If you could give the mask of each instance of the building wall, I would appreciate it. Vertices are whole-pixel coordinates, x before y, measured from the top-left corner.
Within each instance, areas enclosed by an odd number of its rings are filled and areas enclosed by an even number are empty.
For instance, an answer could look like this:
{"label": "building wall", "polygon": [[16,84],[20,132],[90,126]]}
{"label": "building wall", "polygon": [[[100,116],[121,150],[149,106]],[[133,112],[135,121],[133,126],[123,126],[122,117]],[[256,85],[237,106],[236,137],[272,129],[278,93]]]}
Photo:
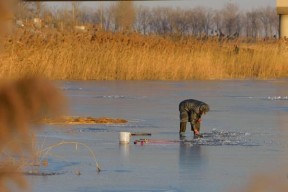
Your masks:
{"label": "building wall", "polygon": [[279,20],[280,24],[279,29],[279,34],[281,38],[286,37],[288,38],[288,0],[277,0],[276,7],[277,5],[277,12],[279,15]]}
{"label": "building wall", "polygon": [[280,36],[281,38],[286,37],[288,38],[288,15],[280,15],[280,30],[279,28],[280,32]]}
{"label": "building wall", "polygon": [[279,7],[288,7],[288,1],[286,0],[277,0],[276,6]]}

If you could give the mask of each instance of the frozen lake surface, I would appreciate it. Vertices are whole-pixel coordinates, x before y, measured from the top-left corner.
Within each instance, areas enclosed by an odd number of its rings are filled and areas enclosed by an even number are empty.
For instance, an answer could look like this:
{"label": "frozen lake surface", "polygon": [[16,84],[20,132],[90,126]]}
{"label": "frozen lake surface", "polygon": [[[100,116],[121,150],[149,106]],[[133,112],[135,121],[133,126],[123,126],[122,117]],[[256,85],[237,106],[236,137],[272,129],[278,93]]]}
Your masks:
{"label": "frozen lake surface", "polygon": [[[38,133],[39,145],[47,146],[62,141],[73,141],[87,144],[94,151],[102,171],[97,173],[93,159],[85,148],[71,145],[56,148],[51,155],[47,156],[49,164],[43,171],[62,173],[54,176],[28,176],[33,192],[90,192],[101,191],[105,192],[122,191],[131,191],[180,192],[189,191],[214,192],[231,191],[231,189],[244,189],[251,177],[258,173],[270,173],[275,170],[286,168],[279,165],[287,160],[288,92],[288,80],[254,81],[246,81],[82,81],[62,81],[56,83],[69,98],[71,115],[100,117],[102,116],[127,119],[130,123],[121,125],[83,125],[58,127],[48,126]],[[143,138],[178,140],[179,122],[178,105],[180,101],[190,98],[201,100],[209,104],[211,111],[203,117],[201,131],[209,137],[190,143],[169,143],[134,145],[133,140]],[[118,135],[120,131],[137,132],[152,132],[152,137],[131,137],[130,145],[119,145]],[[189,125],[187,125],[186,136],[191,140],[193,136]]]}

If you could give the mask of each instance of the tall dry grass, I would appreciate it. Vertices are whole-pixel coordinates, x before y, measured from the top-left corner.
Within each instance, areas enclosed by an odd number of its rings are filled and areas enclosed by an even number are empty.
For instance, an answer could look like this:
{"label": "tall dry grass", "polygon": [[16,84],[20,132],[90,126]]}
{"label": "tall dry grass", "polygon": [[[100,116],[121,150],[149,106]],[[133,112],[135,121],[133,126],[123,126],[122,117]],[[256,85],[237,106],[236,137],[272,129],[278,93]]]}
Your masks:
{"label": "tall dry grass", "polygon": [[172,37],[144,36],[132,33],[128,34],[120,33],[103,32],[99,31],[95,32],[91,31],[87,33],[59,32],[49,29],[31,33],[27,30],[18,30],[5,44],[6,52],[0,55],[2,63],[0,67],[0,78],[16,78],[27,75],[43,75],[51,79],[92,80],[178,80],[201,79],[235,79],[253,78],[262,79],[288,77],[287,53],[288,47],[287,42],[282,40],[276,41],[259,41],[252,43],[246,43],[242,40],[232,41],[220,41],[217,39],[199,40],[192,37]]}

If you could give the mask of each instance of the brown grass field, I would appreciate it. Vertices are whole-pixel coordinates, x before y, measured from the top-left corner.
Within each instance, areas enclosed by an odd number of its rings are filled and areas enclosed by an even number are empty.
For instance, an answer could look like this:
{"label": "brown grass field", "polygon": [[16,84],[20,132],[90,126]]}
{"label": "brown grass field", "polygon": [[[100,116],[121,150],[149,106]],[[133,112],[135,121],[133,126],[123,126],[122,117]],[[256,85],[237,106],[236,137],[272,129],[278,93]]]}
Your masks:
{"label": "brown grass field", "polygon": [[[220,41],[216,38],[201,40],[191,37],[175,37],[145,36],[133,33],[92,32],[81,33],[69,32],[62,32],[47,29],[32,33],[27,30],[18,29],[4,44],[5,52],[1,53],[0,79],[12,79],[30,75],[41,75],[53,80],[182,80],[201,79],[205,80],[222,79],[265,79],[284,78],[288,76],[288,44],[283,40],[271,40],[267,41],[261,40],[252,43],[242,39],[230,41]],[[235,48],[236,44],[239,49]]]}

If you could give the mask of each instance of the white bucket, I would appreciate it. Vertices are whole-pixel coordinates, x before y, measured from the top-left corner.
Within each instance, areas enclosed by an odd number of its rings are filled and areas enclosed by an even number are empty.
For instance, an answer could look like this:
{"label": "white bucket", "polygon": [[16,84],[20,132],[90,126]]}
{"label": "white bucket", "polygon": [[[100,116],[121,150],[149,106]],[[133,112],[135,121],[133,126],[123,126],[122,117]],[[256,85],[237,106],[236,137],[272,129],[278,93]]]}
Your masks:
{"label": "white bucket", "polygon": [[130,132],[120,132],[119,137],[119,143],[122,144],[128,144],[130,142],[130,138],[131,134]]}

